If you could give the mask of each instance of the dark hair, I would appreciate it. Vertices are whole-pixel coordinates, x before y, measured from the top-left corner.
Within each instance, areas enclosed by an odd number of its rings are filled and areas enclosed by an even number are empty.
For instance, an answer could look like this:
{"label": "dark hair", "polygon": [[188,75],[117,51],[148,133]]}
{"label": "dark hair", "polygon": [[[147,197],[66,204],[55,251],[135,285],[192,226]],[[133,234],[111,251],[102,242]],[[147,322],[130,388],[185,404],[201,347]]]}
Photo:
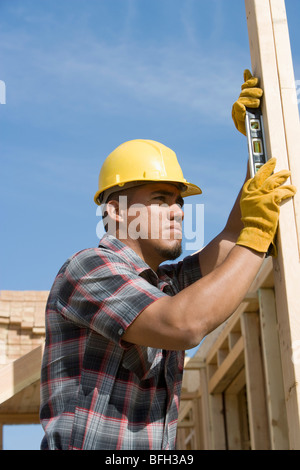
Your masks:
{"label": "dark hair", "polygon": [[[127,196],[127,202],[128,208],[131,204],[131,203],[136,187],[130,187],[132,188],[127,188],[111,193],[103,204],[104,206],[111,201],[117,201],[119,204],[119,198],[122,196]],[[103,219],[105,219],[106,218],[108,213],[103,208],[102,213]],[[104,228],[107,233],[108,229],[107,224],[104,224]]]}

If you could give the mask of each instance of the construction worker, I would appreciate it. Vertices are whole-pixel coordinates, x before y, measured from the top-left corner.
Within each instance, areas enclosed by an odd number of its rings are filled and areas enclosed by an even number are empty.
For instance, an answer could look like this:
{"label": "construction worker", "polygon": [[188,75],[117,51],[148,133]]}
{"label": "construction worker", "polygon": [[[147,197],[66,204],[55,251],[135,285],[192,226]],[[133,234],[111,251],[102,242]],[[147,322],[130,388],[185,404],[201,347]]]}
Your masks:
{"label": "construction worker", "polygon": [[[175,260],[181,252],[184,197],[201,193],[201,189],[185,180],[174,152],[162,144],[149,140],[135,140],[122,144],[107,157],[101,169],[95,202],[104,207],[106,232],[97,248],[85,249],[68,259],[58,273],[50,293],[46,310],[46,342],[41,374],[41,407],[40,416],[45,433],[41,449],[168,450],[175,449],[177,420],[185,350],[196,347],[205,336],[228,318],[241,303],[269,250],[274,253],[274,238],[278,221],[280,202],[296,193],[293,186],[283,184],[291,174],[286,170],[274,174],[275,159],[269,160],[253,178],[246,181],[230,214],[224,230],[202,250],[176,263],[160,264],[167,260]],[[233,107],[233,119],[238,130],[244,134],[245,106],[258,107],[262,93],[255,78],[246,70],[241,95]],[[156,236],[151,232],[156,227]]]}

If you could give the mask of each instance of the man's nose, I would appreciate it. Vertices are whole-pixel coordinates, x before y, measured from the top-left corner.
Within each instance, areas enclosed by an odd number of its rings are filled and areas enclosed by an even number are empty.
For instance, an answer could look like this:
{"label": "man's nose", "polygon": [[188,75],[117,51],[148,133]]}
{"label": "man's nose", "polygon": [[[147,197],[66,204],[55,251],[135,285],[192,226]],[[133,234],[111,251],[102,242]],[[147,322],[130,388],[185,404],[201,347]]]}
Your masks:
{"label": "man's nose", "polygon": [[184,212],[181,206],[177,204],[172,204],[174,205],[170,206],[169,213],[170,220],[175,220],[179,222],[183,221],[184,217]]}

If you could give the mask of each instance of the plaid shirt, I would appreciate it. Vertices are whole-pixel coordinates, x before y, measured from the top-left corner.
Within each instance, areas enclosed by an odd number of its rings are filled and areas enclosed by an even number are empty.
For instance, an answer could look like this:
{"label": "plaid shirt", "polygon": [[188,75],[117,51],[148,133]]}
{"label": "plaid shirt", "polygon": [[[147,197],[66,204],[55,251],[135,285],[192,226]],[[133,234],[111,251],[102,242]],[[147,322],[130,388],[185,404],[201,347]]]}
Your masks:
{"label": "plaid shirt", "polygon": [[184,351],[170,351],[134,345],[121,340],[124,331],[144,309],[157,299],[167,295],[174,295],[201,277],[197,255],[188,257],[178,263],[161,266],[157,274],[132,250],[114,237],[105,235],[97,248],[86,249],[72,256],[61,268],[53,284],[46,307],[46,343],[41,376],[41,404],[40,417],[45,433],[40,449],[102,449],[106,450],[139,449],[174,449],[184,358]]}

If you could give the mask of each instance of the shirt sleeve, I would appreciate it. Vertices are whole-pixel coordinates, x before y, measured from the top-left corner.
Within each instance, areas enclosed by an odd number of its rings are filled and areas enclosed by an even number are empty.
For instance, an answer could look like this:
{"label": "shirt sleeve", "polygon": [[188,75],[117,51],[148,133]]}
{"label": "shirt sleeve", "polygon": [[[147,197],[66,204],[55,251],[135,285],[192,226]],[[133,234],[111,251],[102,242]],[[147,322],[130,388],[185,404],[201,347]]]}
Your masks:
{"label": "shirt sleeve", "polygon": [[65,318],[73,322],[80,327],[89,328],[109,339],[123,346],[121,338],[128,327],[144,309],[159,298],[167,295],[145,280],[119,255],[115,253],[103,255],[99,249],[90,249],[81,252],[72,258],[61,277],[59,291],[57,297],[57,309]]}

